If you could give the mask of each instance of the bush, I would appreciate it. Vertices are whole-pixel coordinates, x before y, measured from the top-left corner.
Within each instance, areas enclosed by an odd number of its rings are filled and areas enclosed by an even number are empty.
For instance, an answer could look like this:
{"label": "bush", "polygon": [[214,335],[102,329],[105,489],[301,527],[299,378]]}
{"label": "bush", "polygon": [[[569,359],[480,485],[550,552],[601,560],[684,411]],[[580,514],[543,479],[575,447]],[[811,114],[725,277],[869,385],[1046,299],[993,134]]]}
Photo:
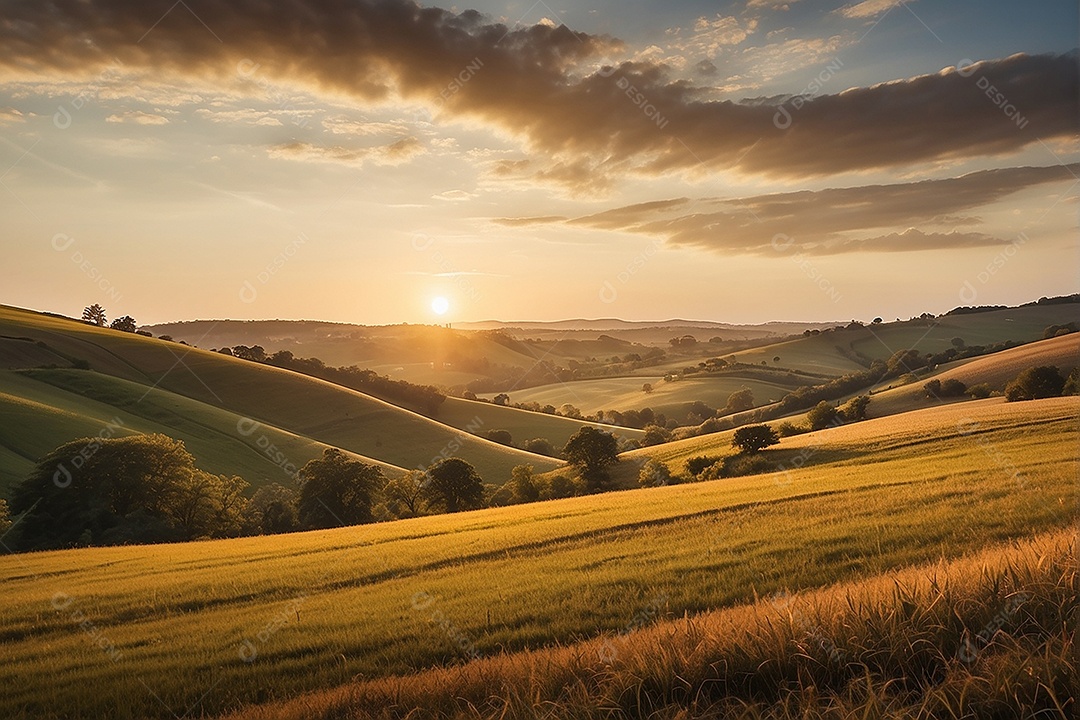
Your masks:
{"label": "bush", "polygon": [[827,401],[823,400],[807,413],[807,419],[812,430],[819,430],[837,424],[838,416],[838,411],[832,404]]}
{"label": "bush", "polygon": [[718,456],[697,456],[687,459],[685,465],[685,470],[690,476],[699,477],[704,471],[717,463],[721,462],[722,458]]}
{"label": "bush", "polygon": [[1011,402],[1015,401],[1039,399],[1058,396],[1062,394],[1065,384],[1065,380],[1056,366],[1049,365],[1029,368],[1023,371],[1012,381],[1006,387],[1005,391],[1006,399]]}
{"label": "bush", "polygon": [[963,382],[957,379],[948,379],[941,383],[941,397],[961,397],[967,392],[967,386]]}
{"label": "bush", "polygon": [[540,499],[547,500],[574,497],[583,494],[583,488],[573,478],[561,474],[557,474],[541,484],[540,491]]}
{"label": "bush", "polygon": [[551,442],[546,438],[534,438],[527,441],[524,446],[525,450],[532,453],[553,457],[557,457],[558,455]]}
{"label": "bush", "polygon": [[666,464],[654,458],[648,459],[639,472],[638,482],[641,487],[655,487],[668,485],[672,484],[672,476]]}
{"label": "bush", "polygon": [[774,426],[779,437],[783,438],[805,433],[810,431],[808,427],[801,425],[797,425],[789,421],[783,421]]}
{"label": "bush", "polygon": [[842,420],[849,422],[861,421],[867,419],[867,409],[871,401],[870,396],[864,394],[851,399],[839,410],[839,414]]}
{"label": "bush", "polygon": [[769,425],[750,425],[738,428],[734,434],[732,445],[738,448],[742,453],[753,454],[773,445],[779,444],[779,436]]}
{"label": "bush", "polygon": [[1076,395],[1080,394],[1080,366],[1078,366],[1073,368],[1068,377],[1063,388],[1062,395]]}
{"label": "bush", "polygon": [[968,395],[973,398],[978,399],[989,398],[993,391],[989,384],[983,383],[977,385],[973,386],[968,389]]}
{"label": "bush", "polygon": [[775,470],[775,466],[763,455],[746,455],[740,454],[726,457],[719,462],[706,469],[701,476],[702,480],[739,477],[749,475],[771,472]]}

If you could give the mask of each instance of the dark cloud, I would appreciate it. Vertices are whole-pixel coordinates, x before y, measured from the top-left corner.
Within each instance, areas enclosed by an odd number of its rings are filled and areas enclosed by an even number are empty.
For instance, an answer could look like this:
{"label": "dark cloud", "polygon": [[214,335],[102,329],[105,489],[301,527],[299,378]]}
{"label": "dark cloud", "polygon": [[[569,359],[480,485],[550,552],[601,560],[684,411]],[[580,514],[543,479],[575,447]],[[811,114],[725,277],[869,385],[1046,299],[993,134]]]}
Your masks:
{"label": "dark cloud", "polygon": [[993,245],[1007,242],[980,232],[939,226],[979,224],[979,219],[957,213],[990,204],[1021,190],[1046,183],[1074,180],[1079,164],[1070,166],[1024,167],[982,171],[955,178],[907,183],[784,193],[733,199],[705,199],[694,201],[683,198],[632,205],[566,221],[574,225],[663,237],[669,244],[693,247],[725,253],[772,253],[779,248],[823,255],[859,251],[893,252]]}
{"label": "dark cloud", "polygon": [[671,78],[664,67],[643,61],[595,71],[600,57],[620,46],[616,40],[543,24],[517,29],[489,21],[473,10],[457,13],[396,0],[192,0],[172,5],[143,0],[47,0],[7,3],[0,27],[0,73],[14,80],[58,74],[89,77],[118,62],[129,70],[152,70],[155,80],[176,73],[235,84],[239,69],[373,102],[396,96],[433,103],[450,115],[473,117],[518,134],[539,159],[530,170],[534,176],[575,187],[601,189],[626,173],[711,172],[729,168],[775,176],[801,177],[906,165],[933,160],[1011,153],[1042,139],[1076,135],[1078,86],[1077,53],[1057,56],[1017,56],[965,68],[807,99],[787,99],[780,111],[775,103],[740,103],[708,99],[710,90]]}

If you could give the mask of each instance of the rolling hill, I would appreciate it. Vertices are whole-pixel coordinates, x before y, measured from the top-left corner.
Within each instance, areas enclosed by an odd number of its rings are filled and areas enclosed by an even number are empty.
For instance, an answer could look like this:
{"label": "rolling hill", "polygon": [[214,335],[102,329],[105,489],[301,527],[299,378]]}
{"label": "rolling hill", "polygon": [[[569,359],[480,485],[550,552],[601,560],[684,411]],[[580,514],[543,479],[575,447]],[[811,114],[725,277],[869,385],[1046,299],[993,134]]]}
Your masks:
{"label": "rolling hill", "polygon": [[[992,311],[943,315],[930,320],[912,320],[851,329],[837,330],[734,353],[736,360],[752,364],[765,364],[836,375],[864,369],[865,365],[848,357],[857,353],[867,358],[884,360],[897,351],[914,348],[922,353],[943,351],[952,347],[952,339],[959,337],[968,345],[985,345],[1008,341],[1029,342],[1042,339],[1044,329],[1048,326],[1080,321],[1080,303],[1029,305]],[[772,360],[777,356],[781,359],[777,363]]]}
{"label": "rolling hill", "polygon": [[[0,371],[0,460],[0,495],[6,496],[13,485],[28,475],[37,460],[63,442],[80,437],[118,437],[134,433],[161,433],[183,441],[202,469],[219,474],[240,475],[256,487],[268,482],[291,484],[299,467],[320,456],[329,445],[265,424],[254,425],[244,417],[168,391],[88,371],[51,369],[18,372]],[[357,460],[379,465],[389,477],[405,472],[400,468],[354,453],[347,453]]]}
{"label": "rolling hill", "polygon": [[[788,449],[814,447],[822,462],[798,470],[787,484],[770,474],[300,534],[148,547],[94,548],[0,557],[0,578],[9,599],[0,609],[0,632],[7,662],[0,666],[0,714],[9,718],[62,717],[166,718],[182,712],[212,716],[313,691],[334,690],[336,698],[354,697],[346,684],[446,668],[456,678],[476,668],[498,673],[527,656],[512,653],[608,637],[612,642],[647,625],[739,606],[782,591],[803,592],[973,553],[993,545],[1074,527],[1078,398],[1010,404],[984,402],[936,408],[792,439]],[[559,688],[565,675],[550,664],[550,674],[537,679]],[[448,697],[435,686],[425,702],[445,703]],[[967,605],[945,605],[944,616],[971,610]],[[909,617],[912,608],[900,603],[900,617]],[[386,708],[395,718],[410,708]]]}
{"label": "rolling hill", "polygon": [[[73,392],[92,392],[107,400],[116,387],[107,378],[124,380],[197,401],[199,410],[209,406],[318,442],[407,469],[428,466],[432,461],[455,454],[472,463],[488,482],[502,483],[516,464],[531,464],[544,471],[560,466],[560,461],[499,445],[377,399],[362,393],[292,372],[162,340],[93,327],[77,321],[6,307],[0,309],[0,329],[7,368],[55,365],[60,369],[81,365],[91,370],[70,369],[65,373],[38,376],[58,383],[70,381],[77,375],[100,376],[100,381],[87,381]],[[0,445],[9,445],[10,429],[0,430]],[[57,435],[53,447],[74,438]],[[228,427],[228,419],[219,418],[217,427]],[[201,463],[198,445],[190,448]],[[129,387],[126,398],[139,394]]]}
{"label": "rolling hill", "polygon": [[[715,374],[689,377],[667,383],[662,376],[643,376],[593,379],[551,384],[516,391],[510,394],[511,402],[549,404],[557,408],[567,402],[588,415],[603,410],[639,410],[647,407],[670,418],[684,420],[693,402],[700,401],[714,408],[723,408],[730,393],[750,388],[757,404],[762,405],[778,400],[801,384],[810,382],[804,377],[793,383],[785,384],[732,374]],[[649,383],[653,388],[650,393],[643,392],[643,383]]]}

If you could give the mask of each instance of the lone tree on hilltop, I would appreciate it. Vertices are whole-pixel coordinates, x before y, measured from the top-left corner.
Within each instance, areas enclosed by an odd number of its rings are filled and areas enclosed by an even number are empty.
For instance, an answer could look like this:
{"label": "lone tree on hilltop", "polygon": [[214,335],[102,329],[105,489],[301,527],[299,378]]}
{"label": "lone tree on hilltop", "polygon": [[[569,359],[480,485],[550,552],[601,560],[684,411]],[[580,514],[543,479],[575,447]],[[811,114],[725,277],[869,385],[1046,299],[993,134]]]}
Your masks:
{"label": "lone tree on hilltop", "polygon": [[736,430],[733,437],[732,445],[738,448],[743,454],[754,454],[766,448],[779,443],[779,436],[773,428],[768,425],[762,424],[741,427]]}
{"label": "lone tree on hilltop", "polygon": [[104,308],[99,304],[96,303],[83,309],[82,320],[87,323],[102,327],[106,325],[106,314]]}
{"label": "lone tree on hilltop", "polygon": [[618,450],[616,438],[611,434],[589,426],[584,426],[570,438],[564,448],[563,453],[569,462],[578,467],[589,489],[601,489],[610,479],[607,469],[618,462]]}

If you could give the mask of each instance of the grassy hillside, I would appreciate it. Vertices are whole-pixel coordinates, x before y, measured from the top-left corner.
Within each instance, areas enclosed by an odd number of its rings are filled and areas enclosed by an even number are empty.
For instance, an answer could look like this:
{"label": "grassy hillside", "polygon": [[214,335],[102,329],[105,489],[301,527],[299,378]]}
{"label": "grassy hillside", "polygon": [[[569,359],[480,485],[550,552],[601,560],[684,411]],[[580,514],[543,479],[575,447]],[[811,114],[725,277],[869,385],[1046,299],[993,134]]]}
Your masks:
{"label": "grassy hillside", "polygon": [[[595,379],[553,384],[510,392],[511,402],[520,403],[536,402],[542,405],[551,404],[557,408],[567,402],[585,413],[594,413],[601,410],[615,410],[622,411],[647,407],[680,420],[684,418],[691,403],[701,401],[712,407],[723,407],[730,393],[747,388],[753,391],[755,402],[759,405],[778,400],[798,385],[785,385],[737,375],[713,375],[666,382],[660,377],[644,376]],[[654,388],[651,393],[643,393],[642,386],[647,382]],[[804,378],[801,383],[809,382]]]}
{"label": "grassy hillside", "polygon": [[437,669],[410,676],[353,682],[337,689],[238,713],[233,720],[414,717],[473,718],[534,718],[541,707],[546,718],[765,717],[784,719],[878,717],[1010,717],[1069,718],[1076,709],[1078,679],[1074,637],[1068,630],[1078,601],[1076,533],[1063,531],[985,550],[958,560],[924,565],[797,595],[777,594],[755,603],[683,619],[664,620],[651,627],[632,627],[617,635],[576,644],[479,660],[461,668]]}
{"label": "grassy hillside", "polygon": [[643,431],[575,420],[567,418],[481,402],[449,397],[439,409],[439,421],[456,428],[467,428],[479,418],[482,424],[478,432],[482,435],[491,430],[504,429],[511,433],[514,444],[519,446],[529,439],[544,438],[550,440],[556,449],[561,449],[570,437],[584,425],[590,425],[627,439],[637,439],[644,435]]}
{"label": "grassy hillside", "polygon": [[[560,462],[495,444],[352,390],[302,375],[182,345],[91,326],[82,323],[11,308],[0,308],[0,335],[27,340],[10,340],[8,351],[10,357],[18,346],[37,354],[43,348],[61,357],[82,360],[98,373],[158,388],[324,443],[404,468],[424,467],[441,456],[456,455],[470,461],[488,482],[505,482],[513,466],[527,462],[547,471],[558,466]],[[32,355],[22,367],[32,366],[40,358]]]}
{"label": "grassy hillside", "polygon": [[[329,445],[265,424],[255,429],[239,415],[157,388],[88,371],[55,369],[14,372],[0,370],[0,443],[10,456],[0,458],[0,496],[6,496],[14,483],[26,477],[37,460],[62,443],[81,437],[104,435],[118,437],[133,433],[162,433],[183,441],[201,468],[214,473],[239,475],[255,486],[270,482],[292,484],[295,471],[309,460],[319,457]],[[400,468],[352,453],[354,459],[377,464],[390,476],[404,472]]]}
{"label": "grassy hillside", "polygon": [[[862,365],[844,356],[836,346],[876,359],[886,359],[896,351],[914,348],[923,353],[944,351],[951,347],[952,338],[960,337],[969,345],[985,345],[1010,340],[1028,342],[1041,339],[1045,327],[1080,320],[1080,303],[1023,307],[980,313],[943,316],[927,321],[896,322],[850,330],[835,331],[736,353],[735,357],[741,362],[772,365],[837,375],[862,369]],[[775,356],[781,357],[777,364],[772,360]]]}
{"label": "grassy hillside", "polygon": [[[778,444],[762,453],[777,469],[776,482],[790,482],[795,467],[819,465],[823,463],[864,464],[895,453],[898,460],[922,443],[949,437],[962,445],[961,449],[972,446],[987,432],[1006,432],[1020,439],[1029,431],[1030,419],[1038,417],[1037,425],[1052,417],[1056,423],[1074,421],[1080,413],[1080,398],[1068,397],[1008,404],[1002,397],[926,408],[784,438]],[[663,462],[674,472],[681,472],[688,458],[703,455],[722,457],[736,452],[731,443],[734,433],[733,429],[623,453],[620,457],[628,462],[620,469],[619,479],[629,483],[635,481],[627,473],[651,457]],[[973,420],[979,425],[978,432],[967,432]],[[1030,439],[1033,446],[1043,444],[1039,437]],[[795,458],[804,458],[796,464]]]}
{"label": "grassy hillside", "polygon": [[1080,333],[1073,333],[1068,335],[1036,342],[985,356],[973,358],[942,366],[941,371],[916,382],[874,393],[869,412],[873,417],[904,412],[938,402],[962,402],[968,398],[947,398],[932,400],[926,396],[923,386],[931,376],[940,380],[957,379],[969,387],[979,384],[987,384],[994,390],[1003,390],[1006,384],[1024,369],[1041,365],[1056,365],[1065,376],[1080,363]]}
{"label": "grassy hillside", "polygon": [[[814,441],[826,462],[799,471],[789,484],[771,475],[652,489],[305,534],[166,546],[91,549],[0,557],[0,575],[8,600],[0,609],[0,632],[7,662],[0,668],[0,715],[8,717],[152,717],[215,713],[366,679],[454,664],[464,659],[581,640],[602,632],[617,633],[659,620],[739,605],[784,590],[801,591],[978,550],[990,544],[1074,525],[1078,400],[1070,398],[1018,404],[973,403],[970,407],[949,407],[820,433]],[[963,416],[981,423],[975,436],[956,429]],[[550,688],[567,677],[551,665]],[[1004,456],[1023,480],[1001,465]]]}

